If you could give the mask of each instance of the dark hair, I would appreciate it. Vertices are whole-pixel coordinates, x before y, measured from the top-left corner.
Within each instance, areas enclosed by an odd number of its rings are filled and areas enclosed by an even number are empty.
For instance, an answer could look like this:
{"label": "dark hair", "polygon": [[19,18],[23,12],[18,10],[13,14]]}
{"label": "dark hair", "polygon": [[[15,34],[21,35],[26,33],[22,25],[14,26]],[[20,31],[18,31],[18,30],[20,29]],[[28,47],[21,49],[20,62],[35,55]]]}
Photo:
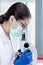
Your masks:
{"label": "dark hair", "polygon": [[14,16],[16,20],[22,20],[26,18],[31,18],[31,15],[29,9],[25,4],[19,2],[14,4],[7,10],[7,12],[5,14],[0,16],[0,24],[4,23],[3,22],[8,20],[11,15],[13,15]]}

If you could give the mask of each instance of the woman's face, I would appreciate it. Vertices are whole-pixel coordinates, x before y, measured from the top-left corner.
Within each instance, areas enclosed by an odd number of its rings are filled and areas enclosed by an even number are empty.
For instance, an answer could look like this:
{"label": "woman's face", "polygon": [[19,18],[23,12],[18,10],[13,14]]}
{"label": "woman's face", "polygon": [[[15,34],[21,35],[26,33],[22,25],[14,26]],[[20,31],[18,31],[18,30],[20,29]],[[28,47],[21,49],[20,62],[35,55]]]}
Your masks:
{"label": "woman's face", "polygon": [[24,28],[28,25],[31,19],[30,18],[26,18],[23,20],[16,21],[16,20],[12,15],[9,20],[10,22],[11,27],[13,28],[17,28],[18,24],[19,25]]}
{"label": "woman's face", "polygon": [[18,21],[18,25],[22,26],[24,28],[29,24],[30,20],[29,18],[25,18],[24,20],[20,20]]}
{"label": "woman's face", "polygon": [[9,20],[10,24],[9,28],[10,27],[9,33],[10,32],[11,35],[15,37],[16,36],[20,36],[25,28],[26,26],[27,28],[28,23],[29,25],[30,19],[28,18],[23,19],[25,20],[19,20],[17,21],[12,15]]}

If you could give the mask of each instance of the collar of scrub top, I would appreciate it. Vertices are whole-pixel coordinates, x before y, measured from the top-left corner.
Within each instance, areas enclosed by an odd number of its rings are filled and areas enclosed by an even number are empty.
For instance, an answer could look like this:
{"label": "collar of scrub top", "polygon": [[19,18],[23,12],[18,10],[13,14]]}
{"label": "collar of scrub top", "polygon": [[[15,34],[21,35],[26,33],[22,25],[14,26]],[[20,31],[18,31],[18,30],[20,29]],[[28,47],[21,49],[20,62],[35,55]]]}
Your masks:
{"label": "collar of scrub top", "polygon": [[4,44],[8,43],[8,39],[10,41],[8,37],[6,35],[1,25],[0,26],[0,36],[2,39],[4,43]]}

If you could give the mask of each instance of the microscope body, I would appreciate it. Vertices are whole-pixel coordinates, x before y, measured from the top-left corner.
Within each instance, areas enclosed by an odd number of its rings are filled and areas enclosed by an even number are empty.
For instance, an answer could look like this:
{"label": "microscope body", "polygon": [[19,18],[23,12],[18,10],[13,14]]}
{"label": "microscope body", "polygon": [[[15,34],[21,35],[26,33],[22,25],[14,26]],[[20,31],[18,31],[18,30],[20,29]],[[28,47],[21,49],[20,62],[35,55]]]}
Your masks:
{"label": "microscope body", "polygon": [[32,51],[28,48],[26,47],[30,46],[26,43],[24,45],[25,49],[22,53],[21,49],[17,51],[19,52],[19,54],[15,60],[14,63],[14,65],[30,65],[32,62],[33,61],[32,56]]}
{"label": "microscope body", "polygon": [[32,60],[32,52],[28,49],[26,50],[20,55],[19,56],[16,60],[15,58],[14,65],[27,65],[31,64]]}
{"label": "microscope body", "polygon": [[[14,65],[32,65],[30,64],[35,65],[36,65],[37,59],[37,52],[35,47],[34,49],[34,46],[26,41],[25,36],[25,34],[22,35],[22,40],[20,42],[20,49],[22,49],[18,51],[19,53],[19,54],[15,60],[14,61]],[[33,57],[33,52],[34,54],[34,60]]]}

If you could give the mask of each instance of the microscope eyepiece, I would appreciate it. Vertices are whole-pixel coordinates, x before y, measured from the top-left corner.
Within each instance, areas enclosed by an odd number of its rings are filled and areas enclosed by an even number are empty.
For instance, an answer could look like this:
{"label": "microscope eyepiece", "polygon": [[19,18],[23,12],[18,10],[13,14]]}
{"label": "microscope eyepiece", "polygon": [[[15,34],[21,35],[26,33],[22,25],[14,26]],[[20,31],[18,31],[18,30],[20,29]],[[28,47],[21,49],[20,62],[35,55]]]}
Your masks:
{"label": "microscope eyepiece", "polygon": [[27,44],[26,42],[24,45],[25,48],[28,48],[29,46],[28,42]]}
{"label": "microscope eyepiece", "polygon": [[29,51],[30,53],[30,49],[27,48],[29,47],[29,43],[25,43],[24,46],[24,47],[28,49],[28,53]]}

